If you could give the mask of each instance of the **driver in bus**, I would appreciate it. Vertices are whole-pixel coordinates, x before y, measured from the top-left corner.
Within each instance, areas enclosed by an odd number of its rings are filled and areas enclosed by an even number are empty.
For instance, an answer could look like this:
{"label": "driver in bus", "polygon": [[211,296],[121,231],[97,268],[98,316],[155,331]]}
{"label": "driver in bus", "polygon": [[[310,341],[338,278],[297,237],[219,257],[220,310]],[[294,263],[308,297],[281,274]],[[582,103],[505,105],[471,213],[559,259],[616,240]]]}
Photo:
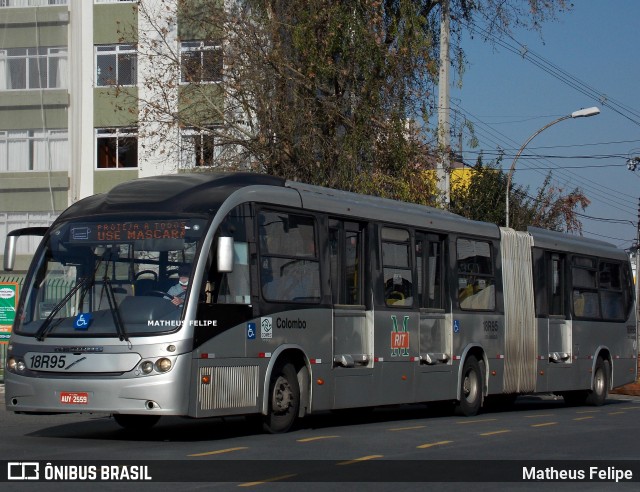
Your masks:
{"label": "driver in bus", "polygon": [[188,266],[181,266],[178,271],[179,278],[178,279],[178,283],[170,288],[167,292],[168,295],[172,296],[171,302],[178,307],[183,305],[189,281],[189,270],[190,270]]}

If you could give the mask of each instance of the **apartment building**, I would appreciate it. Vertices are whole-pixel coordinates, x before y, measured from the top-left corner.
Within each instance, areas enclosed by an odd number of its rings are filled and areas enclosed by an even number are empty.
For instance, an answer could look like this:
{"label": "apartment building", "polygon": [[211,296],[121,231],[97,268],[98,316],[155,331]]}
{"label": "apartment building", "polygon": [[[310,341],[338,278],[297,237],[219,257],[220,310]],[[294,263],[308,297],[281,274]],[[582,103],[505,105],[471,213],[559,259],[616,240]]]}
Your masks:
{"label": "apartment building", "polygon": [[[214,88],[221,81],[222,59],[220,45],[202,40],[179,25],[176,0],[143,0],[146,15],[141,15],[141,6],[130,0],[0,0],[0,257],[3,253],[6,232],[20,227],[49,225],[68,205],[90,195],[106,191],[121,182],[136,178],[214,165],[216,149],[211,134],[190,128],[176,127],[173,154],[151,140],[156,122],[144,122],[145,102],[157,97],[172,100],[177,109],[184,86],[195,79]],[[162,31],[162,47],[167,50],[167,59],[178,59],[177,69],[168,69],[149,54],[159,27],[148,22],[164,21],[167,25]],[[23,238],[19,241],[17,270],[25,269],[38,243],[36,238]],[[162,9],[162,15],[153,15],[153,9]],[[167,98],[167,86],[175,93]]]}

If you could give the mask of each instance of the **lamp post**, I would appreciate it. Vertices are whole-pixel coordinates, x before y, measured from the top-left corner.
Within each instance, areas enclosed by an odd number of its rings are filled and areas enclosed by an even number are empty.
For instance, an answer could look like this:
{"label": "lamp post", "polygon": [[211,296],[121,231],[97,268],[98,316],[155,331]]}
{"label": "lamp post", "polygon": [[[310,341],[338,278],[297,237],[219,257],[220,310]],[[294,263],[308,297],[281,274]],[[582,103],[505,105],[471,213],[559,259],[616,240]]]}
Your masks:
{"label": "lamp post", "polygon": [[599,108],[595,107],[589,107],[591,108],[582,109],[556,119],[547,124],[538,130],[528,138],[526,142],[522,145],[515,157],[510,168],[507,178],[506,195],[506,227],[509,227],[509,200],[512,177],[515,170],[516,162],[527,145],[538,135],[551,126],[561,121],[572,118],[590,117],[599,114],[600,112]]}

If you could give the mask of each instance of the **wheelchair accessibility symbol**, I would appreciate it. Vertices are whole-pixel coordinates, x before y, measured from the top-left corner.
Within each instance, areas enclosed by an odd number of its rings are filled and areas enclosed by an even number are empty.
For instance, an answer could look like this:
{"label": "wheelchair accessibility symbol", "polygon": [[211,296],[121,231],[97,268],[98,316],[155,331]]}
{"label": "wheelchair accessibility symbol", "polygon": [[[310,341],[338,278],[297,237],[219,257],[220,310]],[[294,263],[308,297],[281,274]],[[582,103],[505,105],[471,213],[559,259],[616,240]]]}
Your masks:
{"label": "wheelchair accessibility symbol", "polygon": [[255,323],[248,323],[247,326],[247,339],[252,340],[256,339],[256,327]]}
{"label": "wheelchair accessibility symbol", "polygon": [[453,325],[453,329],[454,333],[459,333],[460,329],[460,321],[458,320],[454,320]]}
{"label": "wheelchair accessibility symbol", "polygon": [[76,317],[74,321],[74,329],[79,330],[87,330],[92,321],[92,313],[79,313]]}

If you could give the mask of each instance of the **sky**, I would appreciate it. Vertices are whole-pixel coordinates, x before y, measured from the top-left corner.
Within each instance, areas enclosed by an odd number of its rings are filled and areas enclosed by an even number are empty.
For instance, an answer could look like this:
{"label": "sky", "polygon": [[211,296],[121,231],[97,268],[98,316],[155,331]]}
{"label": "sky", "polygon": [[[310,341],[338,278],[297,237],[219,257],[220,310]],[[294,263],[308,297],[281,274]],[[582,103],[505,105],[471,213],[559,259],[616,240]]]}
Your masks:
{"label": "sky", "polygon": [[[477,35],[463,39],[467,62],[461,89],[451,88],[452,123],[465,118],[473,123],[479,146],[472,149],[468,144],[468,132],[463,133],[463,158],[466,163],[473,164],[481,150],[486,161],[495,157],[498,147],[504,150],[503,168],[509,169],[518,150],[532,134],[551,121],[580,109],[596,106],[602,111],[598,116],[564,120],[543,131],[529,143],[516,163],[514,184],[529,185],[532,196],[547,174],[552,169],[554,184],[568,191],[579,187],[591,202],[581,217],[584,236],[609,242],[628,250],[636,241],[640,193],[640,164],[634,172],[627,168],[627,159],[640,156],[640,47],[638,26],[640,19],[640,0],[610,0],[606,2],[591,0],[575,0],[572,10],[558,15],[557,19],[543,24],[541,31],[514,30],[512,39],[502,35],[496,45],[485,42]],[[459,80],[452,76],[454,87]],[[459,141],[452,138],[453,147]]]}

